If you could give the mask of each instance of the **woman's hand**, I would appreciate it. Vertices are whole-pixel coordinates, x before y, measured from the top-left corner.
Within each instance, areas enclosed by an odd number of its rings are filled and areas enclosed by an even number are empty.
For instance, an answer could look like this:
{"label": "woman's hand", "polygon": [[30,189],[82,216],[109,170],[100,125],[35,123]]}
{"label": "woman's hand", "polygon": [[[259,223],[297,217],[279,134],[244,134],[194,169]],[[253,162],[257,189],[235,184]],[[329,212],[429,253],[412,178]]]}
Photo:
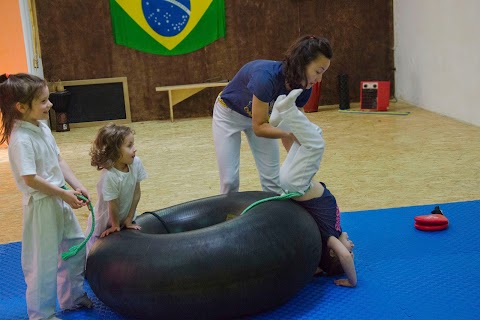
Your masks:
{"label": "woman's hand", "polygon": [[293,144],[294,143],[301,145],[297,138],[296,137],[292,132],[288,132],[288,135],[285,137],[281,139],[282,143],[282,144],[287,152],[288,152]]}

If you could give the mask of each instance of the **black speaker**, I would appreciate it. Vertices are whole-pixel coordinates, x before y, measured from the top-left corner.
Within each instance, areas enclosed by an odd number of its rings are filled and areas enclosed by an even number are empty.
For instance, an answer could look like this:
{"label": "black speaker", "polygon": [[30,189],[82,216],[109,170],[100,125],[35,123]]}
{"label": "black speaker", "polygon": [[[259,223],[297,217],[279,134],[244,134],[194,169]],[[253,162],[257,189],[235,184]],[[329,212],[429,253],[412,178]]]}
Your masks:
{"label": "black speaker", "polygon": [[342,110],[350,109],[349,85],[349,79],[348,74],[342,74],[338,75],[338,83],[339,103],[339,108]]}
{"label": "black speaker", "polygon": [[67,110],[68,110],[71,98],[71,92],[64,90],[66,91],[54,92],[50,93],[49,99],[53,105],[52,108],[55,112],[56,118],[56,131],[59,132],[70,131],[70,128],[67,115]]}

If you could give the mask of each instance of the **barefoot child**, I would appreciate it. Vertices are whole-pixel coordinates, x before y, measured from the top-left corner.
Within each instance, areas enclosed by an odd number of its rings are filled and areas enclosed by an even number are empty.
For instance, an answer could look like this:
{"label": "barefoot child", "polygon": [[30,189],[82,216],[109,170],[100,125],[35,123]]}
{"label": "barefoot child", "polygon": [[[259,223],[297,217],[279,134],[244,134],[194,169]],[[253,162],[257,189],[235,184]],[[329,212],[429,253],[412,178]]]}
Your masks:
{"label": "barefoot child", "polygon": [[[96,218],[94,231],[91,238],[87,243],[87,254],[97,239],[119,231],[123,228],[140,230],[140,226],[135,224],[136,210],[141,195],[140,182],[145,179],[147,175],[140,159],[135,155],[136,149],[134,142],[134,131],[128,127],[112,124],[102,127],[99,131],[91,149],[91,165],[102,171],[100,180],[97,185],[98,201],[95,207]],[[90,233],[92,224],[91,217],[89,217],[86,234]]]}
{"label": "barefoot child", "polygon": [[[58,254],[84,241],[84,235],[72,209],[83,207],[87,203],[78,199],[76,195],[82,195],[90,200],[88,192],[62,157],[51,131],[45,122],[49,117],[49,111],[53,104],[49,100],[49,91],[45,80],[30,74],[0,75],[0,105],[2,116],[0,143],[8,142],[8,152],[11,169],[17,185],[23,195],[22,267],[27,287],[26,294],[27,310],[29,319],[55,319],[55,311],[57,296],[62,309],[91,308],[93,305],[83,289],[84,279],[85,253],[83,249],[65,262]],[[74,190],[64,190],[67,182]]]}
{"label": "barefoot child", "polygon": [[[299,143],[295,142],[291,145],[285,160],[280,170],[280,184],[285,193],[294,192],[300,192],[301,196],[293,198],[309,212],[316,222],[321,234],[323,246],[323,257],[335,256],[340,261],[341,268],[348,278],[335,280],[336,285],[350,287],[355,287],[357,283],[353,252],[353,243],[348,239],[348,235],[342,231],[340,224],[340,213],[335,198],[329,191],[324,183],[312,181],[313,177],[319,169],[325,146],[321,129],[310,121],[295,105],[295,100],[303,89],[296,89],[291,91],[287,97],[279,96],[274,106],[270,120],[270,125],[281,127],[285,130],[290,130],[295,136]],[[318,72],[323,72],[327,70],[331,61],[325,57],[320,56],[318,62]]]}

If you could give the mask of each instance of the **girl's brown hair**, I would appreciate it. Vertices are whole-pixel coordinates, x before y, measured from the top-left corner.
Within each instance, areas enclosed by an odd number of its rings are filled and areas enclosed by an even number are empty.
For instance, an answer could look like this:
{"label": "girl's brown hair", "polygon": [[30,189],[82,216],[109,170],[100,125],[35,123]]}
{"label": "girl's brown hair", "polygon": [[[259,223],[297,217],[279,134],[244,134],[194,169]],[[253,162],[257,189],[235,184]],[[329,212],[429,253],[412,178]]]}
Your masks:
{"label": "girl's brown hair", "polygon": [[343,269],[339,259],[337,255],[332,255],[330,252],[331,249],[327,247],[328,246],[322,244],[322,252],[321,259],[319,264],[319,268],[320,268],[325,272],[327,276],[332,276],[341,275],[345,273]]}
{"label": "girl's brown hair", "polygon": [[97,170],[108,169],[112,168],[114,164],[121,156],[121,147],[126,137],[130,134],[134,134],[134,131],[130,127],[118,125],[111,123],[99,129],[98,133],[90,151],[91,161],[91,165],[97,168]]}
{"label": "girl's brown hair", "polygon": [[329,59],[333,58],[333,52],[329,42],[326,38],[319,37],[308,35],[299,38],[290,46],[285,55],[283,62],[283,69],[287,85],[292,89],[303,88],[302,81],[307,82],[305,71],[307,65],[321,55],[322,55]]}
{"label": "girl's brown hair", "polygon": [[0,108],[2,115],[2,122],[0,134],[0,144],[8,142],[16,120],[21,120],[23,116],[16,108],[16,103],[21,103],[27,105],[30,109],[32,106],[32,101],[41,94],[41,92],[47,85],[47,81],[31,74],[20,73],[18,74],[10,75],[4,74],[0,76]]}

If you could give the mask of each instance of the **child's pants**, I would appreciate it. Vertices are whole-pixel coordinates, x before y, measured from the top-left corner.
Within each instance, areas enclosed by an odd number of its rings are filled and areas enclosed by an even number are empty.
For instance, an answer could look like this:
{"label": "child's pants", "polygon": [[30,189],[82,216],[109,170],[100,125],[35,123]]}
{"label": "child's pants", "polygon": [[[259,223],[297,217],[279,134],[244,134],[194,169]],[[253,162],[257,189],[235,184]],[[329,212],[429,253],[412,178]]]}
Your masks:
{"label": "child's pants", "polygon": [[272,139],[257,137],[253,131],[252,126],[252,119],[244,116],[223,105],[217,100],[214,107],[212,128],[220,176],[221,194],[239,191],[239,174],[240,158],[241,132],[244,131],[248,141],[260,176],[261,187],[265,191],[271,191],[280,194],[281,192],[279,180],[279,145],[277,139]]}
{"label": "child's pants", "polygon": [[295,106],[279,113],[282,120],[278,126],[280,128],[293,133],[301,145],[295,143],[292,145],[280,170],[280,185],[285,193],[296,192],[304,193],[309,189],[311,181],[319,169],[325,146],[322,131],[318,126],[308,120],[308,118],[299,110]]}
{"label": "child's pants", "polygon": [[24,206],[22,252],[22,267],[27,285],[26,298],[29,319],[46,319],[55,313],[57,293],[61,309],[74,308],[76,299],[84,295],[83,282],[84,282],[85,248],[64,262],[61,258],[61,252],[68,251],[71,246],[80,244],[84,239],[84,235],[71,207],[58,197],[48,196],[38,200],[30,199],[28,204]]}

